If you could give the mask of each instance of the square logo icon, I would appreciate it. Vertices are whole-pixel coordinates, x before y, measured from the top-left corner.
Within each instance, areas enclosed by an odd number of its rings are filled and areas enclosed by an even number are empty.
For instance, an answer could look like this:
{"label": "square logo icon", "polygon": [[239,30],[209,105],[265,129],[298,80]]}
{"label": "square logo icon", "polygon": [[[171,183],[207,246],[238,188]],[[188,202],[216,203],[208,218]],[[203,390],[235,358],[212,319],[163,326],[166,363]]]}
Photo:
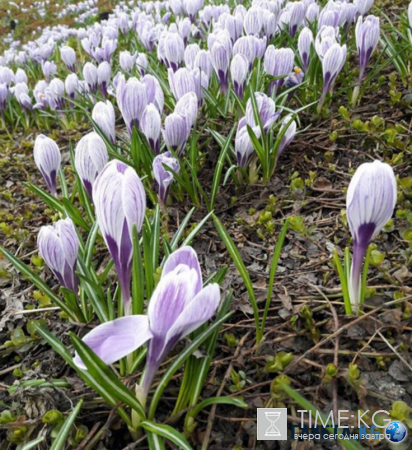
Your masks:
{"label": "square logo icon", "polygon": [[257,440],[288,440],[287,419],[287,408],[257,408]]}

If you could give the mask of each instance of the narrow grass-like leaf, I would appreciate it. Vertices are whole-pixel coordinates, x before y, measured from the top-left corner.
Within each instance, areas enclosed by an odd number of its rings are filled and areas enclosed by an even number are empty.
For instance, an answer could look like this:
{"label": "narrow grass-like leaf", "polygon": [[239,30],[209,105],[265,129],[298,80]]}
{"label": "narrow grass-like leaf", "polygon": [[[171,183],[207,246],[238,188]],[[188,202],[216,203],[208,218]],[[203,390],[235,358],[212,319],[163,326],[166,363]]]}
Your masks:
{"label": "narrow grass-like leaf", "polygon": [[63,204],[67,214],[72,220],[75,224],[79,226],[87,232],[90,231],[90,227],[85,221],[81,215],[78,209],[72,204],[68,198],[62,198],[61,202]]}
{"label": "narrow grass-like leaf", "polygon": [[362,275],[361,288],[360,302],[361,306],[364,303],[365,299],[366,292],[367,286],[367,281],[368,269],[369,267],[372,248],[372,246],[369,246],[366,254],[363,271]]}
{"label": "narrow grass-like leaf", "polygon": [[45,441],[45,437],[43,436],[41,436],[27,443],[20,447],[20,450],[31,450],[37,447],[39,444],[44,442]]}
{"label": "narrow grass-like leaf", "polygon": [[256,339],[258,343],[260,336],[259,315],[258,306],[253,287],[253,285],[248,272],[244,264],[241,256],[238,250],[226,229],[217,217],[218,216],[213,215],[213,219],[215,223],[216,228],[221,238],[233,261],[241,276],[246,288],[249,295],[254,316],[256,332]]}
{"label": "narrow grass-like leaf", "polygon": [[209,406],[216,404],[225,404],[230,405],[241,408],[247,408],[248,406],[243,400],[236,398],[225,396],[227,397],[211,397],[204,400],[197,405],[189,412],[188,416],[194,419],[199,413],[203,409]]}
{"label": "narrow grass-like leaf", "polygon": [[142,406],[134,394],[128,389],[122,383],[113,372],[84,342],[73,333],[70,333],[70,337],[75,348],[91,375],[97,380],[118,400],[126,404],[136,411],[140,418],[144,420],[145,418],[145,413]]}
{"label": "narrow grass-like leaf", "polygon": [[[112,394],[112,393],[106,390],[105,386],[93,377],[90,372],[81,370],[74,364],[72,355],[64,345],[55,336],[40,325],[35,322],[33,325],[39,335],[52,347],[54,351],[62,357],[66,362],[69,365],[75,370],[83,381],[100,395],[110,406],[115,407],[119,401]],[[123,408],[119,407],[117,410],[118,413],[125,422],[127,424],[131,426],[131,422],[130,418]]]}
{"label": "narrow grass-like leaf", "polygon": [[287,218],[286,219],[278,239],[273,256],[270,270],[268,290],[262,321],[261,326],[260,334],[260,338],[262,338],[264,334],[266,321],[271,300],[274,282],[276,272],[280,256],[288,228],[289,223]]}
{"label": "narrow grass-like leaf", "polygon": [[53,210],[62,214],[66,214],[63,206],[61,202],[52,195],[38,187],[28,182],[27,186],[32,192],[38,196]]}
{"label": "narrow grass-like leaf", "polygon": [[66,448],[66,444],[72,427],[79,412],[83,404],[83,400],[80,400],[76,406],[65,421],[60,429],[58,434],[53,443],[50,450],[63,450]]}
{"label": "narrow grass-like leaf", "polygon": [[186,450],[193,450],[192,448],[184,436],[172,427],[168,425],[160,424],[154,422],[149,420],[141,422],[140,426],[146,430],[150,432],[158,435],[172,442],[177,445],[179,449]]}
{"label": "narrow grass-like leaf", "polygon": [[144,305],[144,272],[142,258],[141,253],[140,240],[138,234],[136,225],[134,225],[132,230],[133,248],[133,263],[132,272],[133,276],[132,285],[132,306],[133,314],[142,314]]}
{"label": "narrow grass-like leaf", "polygon": [[149,447],[150,450],[166,450],[166,449],[163,438],[157,434],[151,432],[146,429],[146,436],[148,441]]}
{"label": "narrow grass-like leaf", "polygon": [[344,299],[345,311],[346,315],[352,315],[352,308],[349,296],[348,284],[348,280],[346,276],[345,272],[343,268],[338,254],[335,247],[333,257],[334,261],[339,277],[341,284],[342,294]]}
{"label": "narrow grass-like leaf", "polygon": [[148,419],[153,419],[159,402],[163,394],[164,390],[177,370],[179,369],[195,350],[207,340],[214,332],[217,329],[230,317],[231,313],[227,313],[222,319],[216,321],[202,333],[193,340],[189,346],[184,349],[168,368],[162,377],[156,389],[151,402],[148,415]]}

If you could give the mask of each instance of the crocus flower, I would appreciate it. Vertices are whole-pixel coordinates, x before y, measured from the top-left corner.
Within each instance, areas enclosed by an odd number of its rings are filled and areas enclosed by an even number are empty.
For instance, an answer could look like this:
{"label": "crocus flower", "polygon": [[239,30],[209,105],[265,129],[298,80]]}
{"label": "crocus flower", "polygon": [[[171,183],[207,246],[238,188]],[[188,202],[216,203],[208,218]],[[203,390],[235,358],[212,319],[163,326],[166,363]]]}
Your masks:
{"label": "crocus flower", "polygon": [[78,289],[78,278],[75,272],[79,246],[79,241],[73,223],[70,218],[58,221],[51,226],[43,226],[40,230],[37,241],[39,252],[47,265],[59,281],[62,286],[76,293]]}
{"label": "crocus flower", "polygon": [[279,130],[279,135],[286,129],[283,135],[279,145],[278,154],[278,158],[285,148],[289,146],[294,139],[296,134],[297,125],[295,121],[291,120],[291,116],[289,115],[284,118],[284,119]]}
{"label": "crocus flower", "polygon": [[4,83],[0,83],[0,114],[2,117],[3,119],[4,115],[4,111],[6,107],[7,99],[9,95],[9,91],[7,85]]}
{"label": "crocus flower", "polygon": [[184,52],[185,48],[183,38],[177,33],[168,33],[166,37],[165,36],[164,48],[166,63],[167,67],[172,69],[175,73],[177,69],[178,69],[182,62],[184,57]]}
{"label": "crocus flower", "polygon": [[185,117],[189,131],[194,124],[195,124],[197,116],[198,110],[198,102],[197,95],[193,92],[189,92],[180,98],[176,104],[174,111],[176,113],[178,113]]}
{"label": "crocus flower", "polygon": [[116,91],[116,96],[118,105],[128,129],[130,136],[135,125],[139,129],[142,114],[148,103],[146,85],[134,77],[130,78],[126,83],[123,77],[119,79]]}
{"label": "crocus flower", "polygon": [[353,255],[349,286],[350,299],[353,306],[357,308],[360,300],[361,274],[362,262],[370,243],[379,233],[391,217],[393,213],[397,198],[397,184],[393,170],[390,165],[376,160],[372,163],[365,163],[359,166],[352,179],[348,188],[346,201],[347,209],[347,218],[353,239]]}
{"label": "crocus flower", "polygon": [[256,43],[253,36],[243,36],[238,39],[235,43],[233,47],[233,55],[241,54],[246,58],[249,64],[249,71],[252,68],[254,61],[257,56],[257,50]]}
{"label": "crocus flower", "polygon": [[[220,302],[220,290],[218,284],[210,284],[204,287],[200,268],[196,252],[190,247],[183,247],[170,255],[164,266],[161,279],[150,300],[147,315],[132,315],[101,324],[86,335],[82,340],[107,364],[112,364],[131,353],[149,341],[146,365],[142,386],[143,396],[147,396],[157,370],[164,359],[179,340],[192,332],[205,323],[215,314]],[[85,369],[85,366],[77,354],[73,360],[79,368]]]}
{"label": "crocus flower", "polygon": [[359,56],[360,69],[359,76],[359,84],[360,84],[365,70],[371,56],[379,41],[380,29],[379,18],[369,14],[364,21],[362,16],[359,16],[356,26],[355,34],[356,38],[356,43]]}
{"label": "crocus flower", "polygon": [[15,74],[14,80],[16,84],[19,83],[28,83],[28,78],[26,73],[23,69],[19,68],[18,68]]}
{"label": "crocus flower", "polygon": [[97,90],[98,80],[98,76],[97,67],[93,64],[89,62],[88,62],[84,65],[83,69],[83,73],[84,79],[89,87],[90,91],[92,92],[96,92]]}
{"label": "crocus flower", "polygon": [[56,73],[57,69],[57,66],[51,61],[44,61],[46,62],[42,62],[42,70],[44,75],[48,81],[50,80],[52,76]]}
{"label": "crocus flower", "polygon": [[264,14],[266,14],[265,10],[259,6],[252,6],[247,12],[244,17],[243,24],[244,29],[247,35],[259,35],[262,29],[264,21]]}
{"label": "crocus flower", "polygon": [[163,110],[164,104],[164,94],[159,82],[157,78],[150,74],[146,74],[140,81],[145,85],[146,89],[147,104],[153,103],[157,108],[161,115]]}
{"label": "crocus flower", "polygon": [[185,117],[178,113],[173,113],[166,117],[165,122],[165,127],[162,131],[164,140],[168,148],[178,153],[179,157],[181,157],[189,135],[189,130],[187,125],[187,121]]}
{"label": "crocus flower", "polygon": [[[258,112],[260,116],[265,133],[272,127],[275,121],[279,115],[279,112],[276,112],[276,106],[275,102],[271,98],[260,92],[256,92],[255,95]],[[246,121],[249,126],[253,128],[259,125],[255,121],[253,107],[251,99],[248,99],[246,107]]]}
{"label": "crocus flower", "polygon": [[154,153],[158,155],[160,151],[160,145],[161,123],[161,117],[159,111],[153,103],[150,103],[145,109],[142,116],[141,123],[141,129]]}
{"label": "crocus flower", "polygon": [[91,132],[82,137],[75,148],[75,167],[80,179],[91,199],[93,198],[92,187],[96,177],[104,168],[108,161],[108,153],[104,140],[95,132]]}
{"label": "crocus flower", "polygon": [[79,90],[79,80],[76,74],[75,73],[71,73],[66,77],[65,84],[65,89],[67,94],[71,99],[75,99]]}
{"label": "crocus flower", "polygon": [[172,69],[168,69],[168,77],[170,88],[176,100],[178,100],[185,94],[189,92],[195,92],[195,83],[192,71],[191,71],[186,68],[180,68],[174,73]]}
{"label": "crocus flower", "polygon": [[124,72],[130,73],[132,70],[135,64],[137,57],[137,53],[132,54],[128,51],[121,51],[119,55],[119,62],[121,67]]}
{"label": "crocus flower", "polygon": [[[271,44],[266,50],[264,60],[264,68],[266,73],[274,77],[286,77],[292,70],[294,66],[294,53],[292,49],[288,48],[283,48],[277,49]],[[275,86],[275,92],[277,93],[284,82],[284,78],[280,78],[271,82],[269,88],[269,92],[270,94]]]}
{"label": "crocus flower", "polygon": [[234,89],[236,95],[241,99],[243,98],[244,89],[247,76],[249,72],[249,64],[246,58],[241,54],[236,54],[233,58],[231,62],[230,69],[231,77]]}
{"label": "crocus flower", "polygon": [[144,53],[138,53],[138,55],[136,59],[136,67],[137,67],[139,71],[141,76],[144,77],[146,73],[146,70],[148,66],[148,59],[146,54]]}
{"label": "crocus flower", "polygon": [[298,38],[298,49],[299,53],[303,66],[305,73],[309,66],[310,58],[310,54],[314,39],[313,34],[310,28],[304,27],[301,31]]}
{"label": "crocus flower", "polygon": [[305,16],[306,9],[304,3],[301,1],[290,2],[291,7],[289,21],[289,33],[291,37],[294,37],[296,33],[298,28],[301,24]]}
{"label": "crocus flower", "polygon": [[213,72],[213,67],[210,55],[210,52],[206,50],[200,50],[197,54],[194,61],[194,68],[197,68],[209,78],[210,78]]}
{"label": "crocus flower", "polygon": [[164,166],[165,165],[171,168],[174,172],[179,173],[180,168],[179,161],[169,152],[165,152],[155,157],[153,161],[153,171],[155,179],[158,185],[158,195],[160,202],[165,206],[169,192],[171,183],[173,182],[173,173],[167,170]]}
{"label": "crocus flower", "polygon": [[97,69],[97,79],[98,85],[103,96],[106,97],[111,77],[111,65],[106,61],[102,61],[99,65]]}
{"label": "crocus flower", "polygon": [[409,27],[412,33],[412,0],[409,5],[407,14],[408,16]]}
{"label": "crocus flower", "polygon": [[75,72],[76,54],[73,48],[72,48],[68,46],[63,46],[61,47],[60,48],[60,52],[61,58],[67,67],[71,72]]}
{"label": "crocus flower", "polygon": [[101,232],[112,257],[118,274],[124,306],[127,313],[130,309],[130,289],[132,262],[132,229],[135,224],[139,233],[141,229],[145,215],[146,203],[146,195],[140,179],[134,169],[119,161],[113,160],[107,164],[97,177],[93,185],[93,201],[95,206],[96,216]]}
{"label": "crocus flower", "polygon": [[189,19],[187,17],[182,20],[178,20],[178,32],[182,39],[183,39],[184,45],[186,47],[188,40],[189,37],[191,33],[191,29],[192,25]]}
{"label": "crocus flower", "polygon": [[57,174],[60,168],[61,160],[61,155],[59,147],[53,139],[49,138],[42,134],[41,134],[36,137],[34,148],[34,159],[36,164],[43,176],[47,186],[51,193],[56,196],[57,178]]}
{"label": "crocus flower", "polygon": [[183,0],[183,7],[192,23],[193,23],[197,14],[201,9],[203,6],[203,0]]}
{"label": "crocus flower", "polygon": [[320,111],[327,94],[331,90],[338,75],[342,69],[346,61],[347,49],[346,45],[341,46],[337,43],[331,46],[326,53],[322,61],[323,77],[323,89],[321,97],[319,101],[318,107],[318,111]]}
{"label": "crocus flower", "polygon": [[353,3],[357,9],[359,15],[365,15],[369,10],[372,6],[374,2],[374,0],[353,0]]}
{"label": "crocus flower", "polygon": [[231,47],[222,42],[216,41],[213,45],[210,51],[212,64],[215,71],[218,77],[220,84],[220,88],[224,94],[226,93],[228,88],[228,77],[229,69],[231,54]]}
{"label": "crocus flower", "polygon": [[194,43],[187,46],[184,52],[184,60],[186,67],[192,69],[195,67],[194,64],[195,59],[200,50],[200,48],[198,44]]}
{"label": "crocus flower", "polygon": [[110,101],[107,100],[106,102],[98,102],[94,107],[92,113],[92,118],[97,125],[110,142],[115,143],[116,139],[115,132],[115,114],[113,106]]}

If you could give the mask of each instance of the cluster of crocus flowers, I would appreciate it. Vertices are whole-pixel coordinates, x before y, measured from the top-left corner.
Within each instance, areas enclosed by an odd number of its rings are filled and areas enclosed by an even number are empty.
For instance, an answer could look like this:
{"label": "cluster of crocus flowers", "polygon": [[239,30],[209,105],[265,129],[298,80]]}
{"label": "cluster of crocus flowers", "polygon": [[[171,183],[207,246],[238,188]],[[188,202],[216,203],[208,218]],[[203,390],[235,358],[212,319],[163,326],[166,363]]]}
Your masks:
{"label": "cluster of crocus flowers", "polygon": [[40,229],[37,242],[39,252],[49,268],[54,274],[62,286],[72,291],[77,294],[79,280],[75,272],[76,268],[79,246],[79,242],[73,222],[69,219],[63,219],[58,221],[52,226],[45,226]]}
{"label": "cluster of crocus flowers", "polygon": [[362,263],[370,243],[380,232],[392,216],[397,198],[397,184],[393,170],[389,164],[376,160],[372,163],[363,163],[356,171],[349,185],[347,193],[347,218],[353,239],[353,255],[349,283],[349,294],[351,303],[356,311],[359,306],[360,300]]}
{"label": "cluster of crocus flowers", "polygon": [[[161,279],[151,297],[146,315],[131,315],[113,320],[99,325],[86,335],[82,340],[107,364],[111,364],[128,355],[146,343],[148,348],[146,366],[141,386],[143,397],[146,399],[157,370],[162,362],[180,339],[186,336],[206,322],[215,314],[220,302],[220,287],[216,284],[203,285],[201,270],[196,252],[190,247],[184,247],[171,254],[167,260],[163,269]],[[87,368],[77,354],[73,360],[82,370]]]}

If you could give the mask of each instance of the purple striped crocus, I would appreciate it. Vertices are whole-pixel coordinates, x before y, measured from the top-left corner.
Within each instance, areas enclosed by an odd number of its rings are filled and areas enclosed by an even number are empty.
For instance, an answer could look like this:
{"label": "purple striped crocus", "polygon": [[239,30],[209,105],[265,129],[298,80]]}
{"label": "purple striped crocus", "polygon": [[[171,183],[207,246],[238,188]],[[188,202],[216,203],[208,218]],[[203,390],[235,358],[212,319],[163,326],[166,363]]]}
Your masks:
{"label": "purple striped crocus", "polygon": [[114,144],[116,140],[115,129],[115,112],[113,106],[110,101],[107,100],[106,102],[97,102],[93,109],[92,114],[92,118],[101,131],[107,138],[110,142]]}
{"label": "purple striped crocus", "polygon": [[[192,332],[212,318],[220,304],[220,289],[218,284],[210,284],[204,287],[199,263],[196,252],[190,247],[183,247],[170,255],[165,264],[160,281],[151,297],[148,308],[147,315],[132,315],[101,324],[86,335],[82,340],[107,364],[112,364],[131,353],[148,342],[147,349],[146,366],[141,387],[144,398],[147,398],[152,383],[159,366],[179,340]],[[77,353],[74,359],[75,364],[82,369],[87,369]]]}
{"label": "purple striped crocus", "polygon": [[79,91],[79,80],[76,74],[75,73],[71,73],[66,77],[65,84],[65,89],[67,94],[71,99],[75,99]]}
{"label": "purple striped crocus", "polygon": [[[266,73],[274,77],[287,77],[292,70],[294,66],[294,53],[292,49],[288,48],[283,48],[277,49],[271,44],[266,50],[264,60],[264,68]],[[269,92],[270,94],[275,87],[275,93],[277,93],[283,84],[285,80],[284,78],[280,78],[280,79],[272,81],[269,86]]]}
{"label": "purple striped crocus", "polygon": [[76,56],[74,49],[68,46],[63,46],[61,47],[60,48],[60,55],[62,60],[67,67],[69,71],[74,72],[75,72]]}
{"label": "purple striped crocus", "polygon": [[57,174],[60,168],[61,162],[61,155],[60,150],[57,144],[53,139],[49,138],[42,134],[41,134],[36,137],[34,148],[34,159],[37,166],[42,174],[48,188],[53,195],[57,197]]}
{"label": "purple striped crocus", "polygon": [[102,61],[99,65],[97,69],[97,79],[98,85],[103,96],[106,97],[107,95],[111,77],[111,65],[106,61]]}
{"label": "purple striped crocus", "polygon": [[183,156],[183,151],[185,146],[188,139],[190,130],[188,128],[187,121],[185,117],[178,113],[173,113],[166,117],[164,126],[164,130],[162,130],[163,136],[165,142],[167,147],[177,153],[179,157]]}
{"label": "purple striped crocus", "polygon": [[167,67],[172,69],[175,73],[179,67],[184,59],[184,55],[185,47],[184,42],[181,36],[177,33],[169,32],[165,38],[164,45],[164,53]]}
{"label": "purple striped crocus", "polygon": [[141,231],[146,209],[146,195],[141,181],[134,169],[117,160],[113,160],[107,164],[97,177],[93,185],[93,201],[95,206],[96,216],[101,232],[112,257],[118,274],[125,311],[129,313],[131,304],[130,289],[132,262],[132,234],[133,226],[137,226],[137,232]]}
{"label": "purple striped crocus", "polygon": [[313,34],[310,28],[304,27],[301,31],[298,38],[298,49],[304,70],[306,73],[309,66],[311,49],[313,45],[314,39]]}
{"label": "purple striped crocus", "polygon": [[395,175],[390,165],[376,160],[373,162],[360,165],[352,178],[348,188],[346,201],[347,209],[347,218],[353,239],[353,256],[349,284],[349,291],[351,302],[355,309],[359,307],[360,298],[362,262],[370,243],[379,233],[392,216],[397,198],[397,185]]}
{"label": "purple striped crocus", "polygon": [[285,130],[279,145],[278,154],[278,159],[284,150],[284,149],[288,147],[294,139],[296,134],[297,125],[290,115],[287,115],[283,120],[281,126],[279,130],[279,135]]}
{"label": "purple striped crocus", "polygon": [[84,65],[83,69],[83,73],[84,79],[88,86],[91,92],[95,93],[97,91],[98,81],[98,74],[97,67],[93,64],[89,62],[88,62]]}
{"label": "purple striped crocus", "polygon": [[[280,112],[276,112],[276,105],[274,101],[269,97],[265,94],[260,92],[255,92],[255,96],[258,112],[265,132],[268,132],[273,125],[278,116],[279,116]],[[253,128],[260,125],[255,121],[253,106],[251,99],[248,99],[246,106],[246,122],[249,126]]]}
{"label": "purple striped crocus", "polygon": [[120,76],[116,90],[116,96],[119,108],[131,136],[134,125],[139,129],[140,127],[140,122],[142,114],[148,103],[147,94],[147,89],[144,83],[133,77],[126,82],[124,78]]}
{"label": "purple striped crocus", "polygon": [[[254,148],[247,129],[246,123],[246,119],[244,116],[239,122],[236,135],[235,142],[235,149],[237,161],[237,165],[243,168],[247,167],[250,157],[254,151]],[[255,126],[251,128],[258,139],[261,137],[261,131],[259,126]]]}
{"label": "purple striped crocus", "polygon": [[364,20],[362,16],[359,16],[356,26],[355,32],[357,49],[358,51],[360,68],[359,77],[359,86],[369,60],[379,41],[380,33],[380,27],[379,18],[369,14]]}
{"label": "purple striped crocus", "polygon": [[181,97],[175,106],[174,112],[182,115],[186,119],[188,130],[192,128],[196,121],[198,110],[198,99],[196,93],[192,92],[188,92],[188,93]]}
{"label": "purple striped crocus", "polygon": [[53,226],[42,226],[38,235],[37,244],[39,252],[47,265],[59,281],[62,286],[77,294],[79,280],[75,272],[79,246],[79,242],[73,222],[69,219],[63,219],[53,224]]}
{"label": "purple striped crocus", "polygon": [[247,60],[243,55],[239,53],[234,56],[231,62],[230,69],[231,77],[235,93],[241,100],[243,97],[245,84],[249,71],[249,64]]}
{"label": "purple striped crocus", "polygon": [[154,153],[158,155],[160,151],[160,145],[161,123],[161,117],[159,111],[153,103],[150,103],[145,109],[142,116],[141,125],[141,129]]}
{"label": "purple striped crocus", "polygon": [[210,51],[212,64],[215,71],[218,77],[220,84],[220,88],[223,93],[226,93],[228,88],[228,79],[229,69],[231,54],[231,44],[230,40],[225,42],[220,41],[216,41],[213,45]]}
{"label": "purple striped crocus", "polygon": [[412,0],[409,4],[407,13],[409,25],[409,27],[412,33]]}
{"label": "purple striped crocus", "polygon": [[167,199],[169,193],[170,187],[173,181],[173,173],[167,170],[164,165],[171,168],[174,172],[179,173],[180,168],[179,161],[169,152],[165,152],[155,157],[153,161],[153,169],[154,177],[157,183],[158,187],[158,197],[162,205],[166,205]]}
{"label": "purple striped crocus", "polygon": [[341,46],[340,44],[336,43],[331,46],[327,51],[324,56],[322,61],[323,79],[323,88],[321,97],[318,104],[318,111],[320,111],[322,107],[327,94],[332,89],[336,79],[338,75],[342,69],[345,63],[347,54],[347,49],[346,45]]}
{"label": "purple striped crocus", "polygon": [[93,194],[92,190],[93,184],[97,176],[104,168],[108,161],[108,153],[104,140],[95,132],[91,132],[82,137],[75,148],[75,167],[78,175],[91,200],[93,198]]}

